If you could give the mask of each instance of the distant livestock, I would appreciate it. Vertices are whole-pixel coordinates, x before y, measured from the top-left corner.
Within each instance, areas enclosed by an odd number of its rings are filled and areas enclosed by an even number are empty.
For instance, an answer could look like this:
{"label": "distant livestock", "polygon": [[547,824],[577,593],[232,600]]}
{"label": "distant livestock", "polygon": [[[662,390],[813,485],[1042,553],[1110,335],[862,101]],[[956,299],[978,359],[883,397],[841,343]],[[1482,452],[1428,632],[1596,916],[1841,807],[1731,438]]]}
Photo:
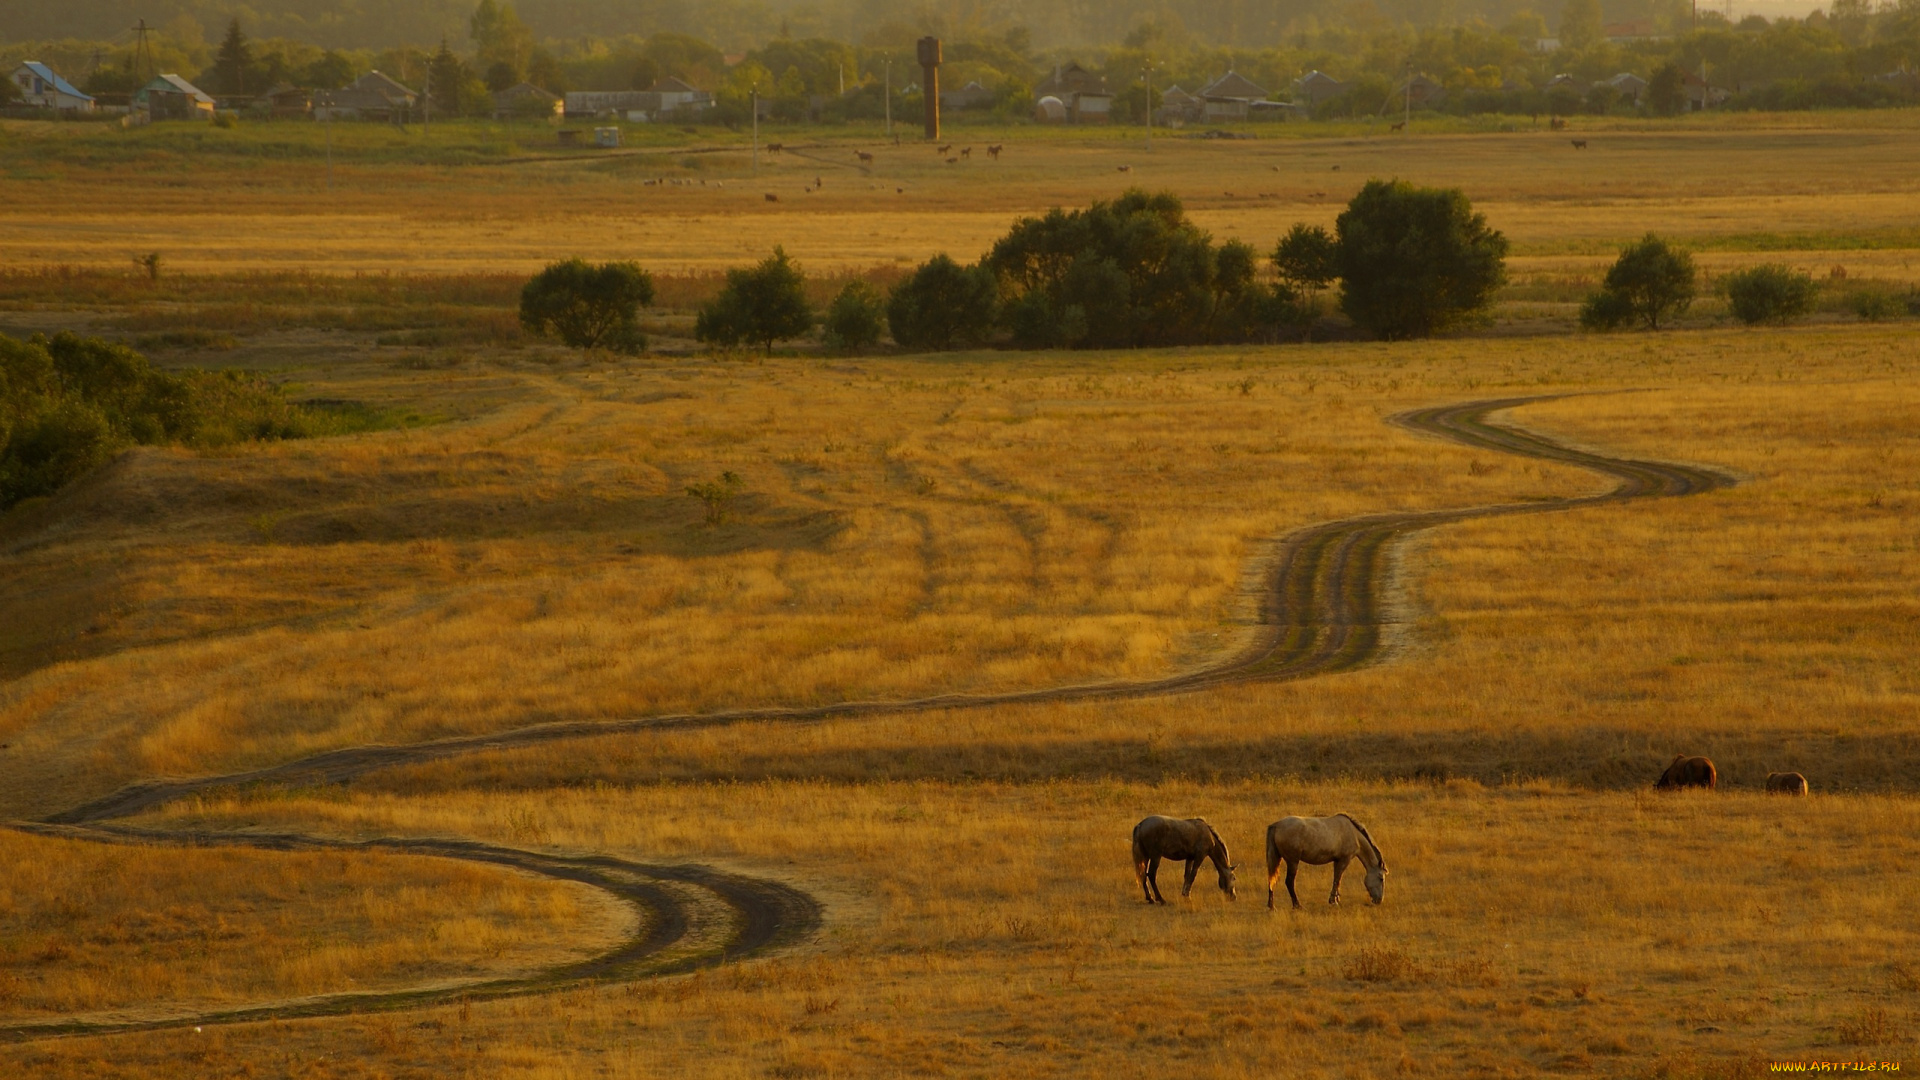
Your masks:
{"label": "distant livestock", "polygon": [[1655,785],[1657,789],[1664,790],[1699,787],[1711,790],[1717,788],[1717,772],[1711,760],[1702,756],[1677,755]]}
{"label": "distant livestock", "polygon": [[1303,862],[1313,865],[1333,864],[1333,881],[1328,904],[1338,904],[1341,878],[1350,861],[1357,857],[1366,869],[1365,886],[1374,904],[1382,903],[1387,869],[1382,854],[1364,827],[1349,815],[1337,814],[1329,817],[1309,818],[1289,816],[1271,824],[1267,831],[1266,851],[1269,911],[1274,907],[1275,886],[1282,861],[1286,863],[1286,884],[1295,909],[1301,906],[1294,886],[1298,865]]}
{"label": "distant livestock", "polygon": [[770,203],[779,202],[779,196],[774,193],[765,193],[764,197],[765,201]]}
{"label": "distant livestock", "polygon": [[1227,846],[1216,831],[1203,819],[1178,819],[1155,815],[1139,821],[1132,833],[1132,852],[1136,876],[1148,903],[1167,903],[1157,887],[1157,871],[1163,859],[1183,861],[1186,868],[1181,896],[1189,896],[1202,861],[1211,860],[1216,868],[1219,889],[1230,899],[1237,899],[1234,870]]}
{"label": "distant livestock", "polygon": [[1808,795],[1808,783],[1805,777],[1797,772],[1773,772],[1768,775],[1766,782],[1766,792],[1802,796]]}
{"label": "distant livestock", "polygon": [[990,145],[986,148],[990,157],[996,161],[1003,147],[1002,145]]}
{"label": "distant livestock", "polygon": [[1570,144],[1577,150],[1583,150],[1587,148],[1589,142],[1585,139],[1572,139]]}
{"label": "distant livestock", "polygon": [[857,159],[864,164],[872,164],[874,160],[874,156],[871,152],[856,151]]}

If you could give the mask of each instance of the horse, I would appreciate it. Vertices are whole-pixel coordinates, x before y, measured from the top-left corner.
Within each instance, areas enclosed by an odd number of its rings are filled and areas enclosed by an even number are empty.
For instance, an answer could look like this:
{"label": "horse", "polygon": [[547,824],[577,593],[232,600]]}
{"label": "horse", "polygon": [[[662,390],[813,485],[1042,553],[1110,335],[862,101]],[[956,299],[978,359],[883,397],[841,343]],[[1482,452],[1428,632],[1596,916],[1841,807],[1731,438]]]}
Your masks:
{"label": "horse", "polygon": [[1267,831],[1268,909],[1273,909],[1275,888],[1281,862],[1286,862],[1286,884],[1295,909],[1302,907],[1294,887],[1298,865],[1303,862],[1313,865],[1333,864],[1333,882],[1328,904],[1338,904],[1341,878],[1350,861],[1358,856],[1366,870],[1365,886],[1374,904],[1382,903],[1387,869],[1383,856],[1367,830],[1349,815],[1342,813],[1320,818],[1287,817],[1270,825]]}
{"label": "horse", "polygon": [[1395,133],[1404,131],[1406,125],[1404,121],[1392,123],[1390,126],[1390,131]]}
{"label": "horse", "polygon": [[946,155],[952,148],[953,144],[948,144],[936,147],[936,150],[939,155]]}
{"label": "horse", "polygon": [[1227,845],[1203,818],[1179,819],[1155,815],[1139,821],[1132,833],[1132,851],[1136,875],[1148,903],[1166,903],[1157,886],[1157,871],[1163,858],[1185,862],[1183,897],[1189,896],[1202,861],[1210,859],[1217,871],[1219,888],[1230,900],[1237,899],[1234,870]]}
{"label": "horse", "polygon": [[1002,145],[988,145],[987,150],[990,157],[996,161],[1003,147]]}
{"label": "horse", "polygon": [[1770,772],[1766,780],[1765,790],[1770,793],[1804,796],[1808,794],[1808,783],[1805,777],[1797,772]]}
{"label": "horse", "polygon": [[970,160],[970,156],[972,152],[972,147],[965,147],[959,152],[959,157]]}
{"label": "horse", "polygon": [[864,164],[872,164],[874,160],[874,156],[871,152],[856,151],[856,156],[859,161]]}
{"label": "horse", "polygon": [[1717,788],[1717,772],[1711,760],[1702,756],[1677,755],[1656,783],[1656,790],[1668,790],[1691,787],[1703,787],[1711,790]]}
{"label": "horse", "polygon": [[1573,148],[1577,150],[1583,150],[1587,148],[1589,142],[1585,139],[1572,139],[1570,141]]}

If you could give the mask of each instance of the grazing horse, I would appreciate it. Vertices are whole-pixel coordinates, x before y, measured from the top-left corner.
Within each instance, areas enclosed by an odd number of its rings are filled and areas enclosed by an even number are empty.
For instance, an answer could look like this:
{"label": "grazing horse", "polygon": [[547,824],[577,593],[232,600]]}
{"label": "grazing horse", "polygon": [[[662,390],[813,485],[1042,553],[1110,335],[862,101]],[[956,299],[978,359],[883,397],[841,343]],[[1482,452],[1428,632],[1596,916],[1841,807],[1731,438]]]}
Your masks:
{"label": "grazing horse", "polygon": [[1588,146],[1588,141],[1585,139],[1572,139],[1570,144],[1577,150],[1585,150]]}
{"label": "grazing horse", "polygon": [[937,153],[944,156],[952,149],[952,144],[948,144],[936,147]]}
{"label": "grazing horse", "polygon": [[871,152],[855,151],[858,160],[864,164],[872,164],[874,160],[874,156]]}
{"label": "grazing horse", "polygon": [[996,161],[1003,147],[1002,145],[988,145],[987,150],[990,157]]}
{"label": "grazing horse", "polygon": [[1202,861],[1210,858],[1217,872],[1219,889],[1230,899],[1237,899],[1234,870],[1227,846],[1216,831],[1203,819],[1178,819],[1155,815],[1143,819],[1132,831],[1132,851],[1136,874],[1148,903],[1166,903],[1157,886],[1157,872],[1162,858],[1185,862],[1183,898],[1189,895]]}
{"label": "grazing horse", "polygon": [[1303,862],[1313,865],[1333,864],[1333,882],[1328,904],[1338,904],[1341,878],[1350,861],[1358,856],[1366,870],[1365,886],[1374,904],[1382,903],[1387,868],[1382,855],[1365,827],[1345,813],[1319,818],[1287,817],[1270,825],[1267,831],[1268,909],[1273,909],[1275,888],[1281,862],[1286,862],[1286,884],[1295,909],[1301,906],[1294,886],[1298,865]]}
{"label": "grazing horse", "polygon": [[1711,760],[1702,756],[1677,755],[1655,785],[1658,790],[1667,790],[1691,787],[1703,787],[1711,790],[1717,788],[1717,772]]}
{"label": "grazing horse", "polygon": [[1808,794],[1808,783],[1805,777],[1797,772],[1771,772],[1767,777],[1765,790],[1770,793],[1804,796]]}
{"label": "grazing horse", "polygon": [[959,156],[964,159],[969,159],[972,152],[972,147],[966,147],[961,149]]}
{"label": "grazing horse", "polygon": [[1396,122],[1390,125],[1390,132],[1400,132],[1404,130],[1406,125],[1404,121],[1400,122]]}

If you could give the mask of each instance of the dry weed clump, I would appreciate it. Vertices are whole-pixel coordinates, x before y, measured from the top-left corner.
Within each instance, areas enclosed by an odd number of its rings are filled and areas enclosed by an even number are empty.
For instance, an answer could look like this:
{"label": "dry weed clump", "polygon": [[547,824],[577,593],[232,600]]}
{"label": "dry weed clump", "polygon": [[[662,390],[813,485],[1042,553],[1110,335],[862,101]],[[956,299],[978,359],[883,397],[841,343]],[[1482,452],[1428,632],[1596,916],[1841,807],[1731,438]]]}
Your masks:
{"label": "dry weed clump", "polygon": [[1388,946],[1362,948],[1347,958],[1341,966],[1342,977],[1350,981],[1373,983],[1408,981],[1424,981],[1433,977],[1433,971],[1418,964],[1402,950]]}

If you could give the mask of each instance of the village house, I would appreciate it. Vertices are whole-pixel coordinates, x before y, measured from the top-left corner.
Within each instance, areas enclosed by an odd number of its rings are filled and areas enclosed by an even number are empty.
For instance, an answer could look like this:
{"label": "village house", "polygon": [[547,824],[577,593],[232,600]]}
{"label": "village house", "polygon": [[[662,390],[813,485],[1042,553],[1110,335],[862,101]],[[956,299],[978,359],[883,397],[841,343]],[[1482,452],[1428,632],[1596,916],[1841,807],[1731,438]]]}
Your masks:
{"label": "village house", "polygon": [[314,94],[312,90],[282,83],[259,97],[254,105],[255,109],[273,119],[306,119],[312,114]]}
{"label": "village house", "polygon": [[1165,124],[1178,124],[1198,120],[1202,111],[1202,105],[1198,97],[1186,91],[1176,84],[1160,94],[1161,104],[1156,113],[1156,119]]}
{"label": "village house", "polygon": [[1253,102],[1266,100],[1268,94],[1266,90],[1230,69],[1229,71],[1198,91],[1197,95],[1202,105],[1202,115],[1207,122],[1241,121],[1249,117],[1249,108]]}
{"label": "village house", "polygon": [[984,108],[991,105],[994,99],[994,92],[985,87],[978,81],[974,79],[958,90],[941,92],[940,99],[942,108],[955,111],[973,108]]}
{"label": "village house", "polygon": [[349,89],[371,92],[386,98],[393,107],[408,112],[421,103],[422,95],[381,72],[374,70],[361,76],[349,85]]}
{"label": "village house", "polygon": [[1337,96],[1346,89],[1346,84],[1327,74],[1316,69],[1293,81],[1291,88],[1293,102],[1311,107],[1319,105]]}
{"label": "village house", "polygon": [[1641,103],[1649,84],[1647,80],[1631,73],[1623,72],[1595,85],[1611,87],[1618,95],[1621,100],[1637,106]]}
{"label": "village house", "polygon": [[[622,116],[633,122],[646,122],[683,110],[694,112],[702,111],[713,106],[712,94],[696,88],[677,78],[669,77],[657,80],[648,90],[568,92],[564,98],[564,114],[569,117]],[[759,99],[764,115],[770,115],[771,99],[764,96]]]}
{"label": "village house", "polygon": [[400,123],[408,122],[421,99],[421,95],[381,72],[371,71],[342,89],[314,91],[311,98],[311,115],[316,121],[353,120]]}
{"label": "village house", "polygon": [[21,103],[30,107],[72,112],[92,112],[95,107],[95,99],[79,90],[45,64],[37,61],[26,61],[19,64],[9,76],[18,89]]}
{"label": "village house", "polygon": [[1403,103],[1413,108],[1437,109],[1444,105],[1448,92],[1442,84],[1423,74],[1417,74],[1400,82],[1394,93],[1394,104]]}
{"label": "village house", "polygon": [[214,99],[177,74],[166,73],[158,75],[134,92],[131,103],[132,111],[152,121],[212,119],[216,108]]}
{"label": "village house", "polygon": [[1074,62],[1059,66],[1033,89],[1036,100],[1035,119],[1045,122],[1104,123],[1110,121],[1113,96],[1108,92],[1104,77],[1094,75]]}
{"label": "village house", "polygon": [[526,82],[522,82],[507,89],[492,94],[493,114],[495,120],[522,118],[557,120],[563,115],[564,105],[562,97]]}

